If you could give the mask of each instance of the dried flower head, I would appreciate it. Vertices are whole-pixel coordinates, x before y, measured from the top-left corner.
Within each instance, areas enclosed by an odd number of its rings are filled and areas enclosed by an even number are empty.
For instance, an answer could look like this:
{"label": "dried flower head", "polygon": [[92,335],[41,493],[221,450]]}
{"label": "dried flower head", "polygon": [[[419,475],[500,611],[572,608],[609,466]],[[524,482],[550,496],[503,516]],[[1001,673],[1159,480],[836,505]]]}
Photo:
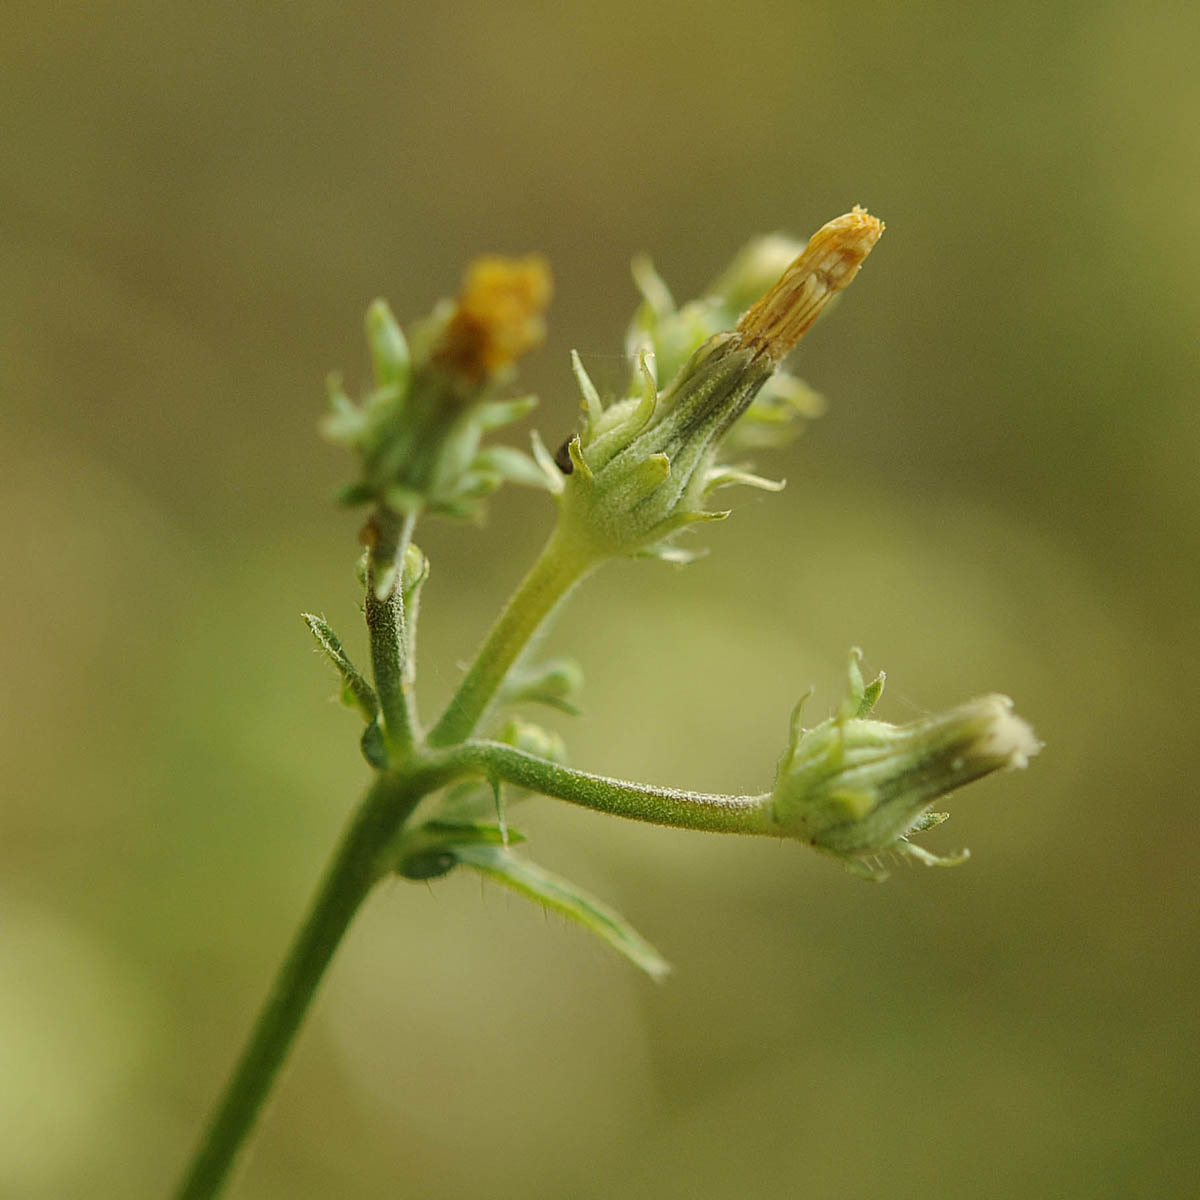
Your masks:
{"label": "dried flower head", "polygon": [[497,374],[543,341],[545,333],[543,314],[552,296],[553,286],[549,265],[543,257],[532,255],[517,259],[489,256],[474,260],[469,267],[456,304],[431,361],[475,383]]}
{"label": "dried flower head", "polygon": [[781,361],[795,346],[829,301],[853,280],[863,262],[884,231],[885,224],[856,205],[852,211],[829,222],[815,233],[803,251],[791,264],[778,281],[739,321],[737,329],[745,343],[766,352],[775,362]]}

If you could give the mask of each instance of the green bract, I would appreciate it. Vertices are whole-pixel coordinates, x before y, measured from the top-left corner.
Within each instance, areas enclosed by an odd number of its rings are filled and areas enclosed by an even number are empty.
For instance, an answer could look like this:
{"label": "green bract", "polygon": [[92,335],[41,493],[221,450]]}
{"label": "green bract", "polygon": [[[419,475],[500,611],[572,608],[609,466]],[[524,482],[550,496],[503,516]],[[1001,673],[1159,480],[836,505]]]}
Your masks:
{"label": "green bract", "polygon": [[[775,485],[713,466],[720,439],[747,408],[775,369],[767,358],[742,345],[733,333],[711,337],[693,354],[673,382],[660,393],[642,355],[643,394],[605,408],[591,404],[583,433],[569,440],[554,464],[543,463],[548,475],[556,467],[561,474],[555,486],[561,505],[560,521],[563,538],[599,559],[628,554],[649,553],[677,561],[682,555],[670,539],[679,530],[699,522],[723,519],[728,513],[704,508],[705,498],[714,488],[730,482],[760,482],[769,488]],[[585,397],[595,392],[585,387]]]}

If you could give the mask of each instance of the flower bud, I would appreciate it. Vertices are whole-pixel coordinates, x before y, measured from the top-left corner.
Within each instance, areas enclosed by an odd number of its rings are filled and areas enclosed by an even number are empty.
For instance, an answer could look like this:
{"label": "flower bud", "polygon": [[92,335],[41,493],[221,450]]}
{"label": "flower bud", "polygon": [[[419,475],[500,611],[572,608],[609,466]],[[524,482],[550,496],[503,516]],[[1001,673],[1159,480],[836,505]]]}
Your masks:
{"label": "flower bud", "polygon": [[583,687],[583,671],[574,659],[558,657],[531,666],[518,666],[511,669],[499,694],[499,701],[503,704],[541,703],[572,715],[579,713],[573,701]]}
{"label": "flower bud", "polygon": [[837,714],[809,731],[802,728],[796,711],[790,745],[781,762],[769,809],[781,832],[841,858],[850,871],[871,878],[887,877],[870,860],[889,850],[931,865],[956,865],[968,856],[966,850],[944,859],[912,844],[908,836],[941,822],[946,816],[928,811],[937,798],[999,769],[1022,768],[1041,747],[1029,725],[1013,714],[1011,700],[998,694],[978,698],[946,712],[898,726],[871,719],[867,715],[882,688],[882,678],[867,688],[863,687],[856,654],[851,661],[851,696]]}
{"label": "flower bud", "polygon": [[[667,541],[675,532],[695,522],[720,519],[728,513],[705,511],[704,499],[711,490],[728,483],[772,484],[716,465],[719,443],[769,382],[780,363],[834,295],[848,284],[883,231],[883,224],[858,207],[819,230],[769,291],[731,329],[711,336],[693,352],[670,383],[660,391],[645,350],[638,356],[639,393],[605,408],[577,358],[575,363],[587,415],[583,433],[567,442],[546,469],[552,476],[555,464],[566,480],[552,481],[562,505],[564,534],[595,558],[643,552],[678,558],[679,550]],[[669,304],[669,294],[643,284],[652,319],[664,316],[653,307]],[[705,310],[686,307],[677,316],[702,325]],[[755,263],[748,264],[727,287],[740,286]],[[646,328],[653,345],[654,328]]]}
{"label": "flower bud", "polygon": [[495,735],[494,740],[543,759],[560,764],[567,762],[568,756],[566,744],[561,735],[544,727],[514,716]]}

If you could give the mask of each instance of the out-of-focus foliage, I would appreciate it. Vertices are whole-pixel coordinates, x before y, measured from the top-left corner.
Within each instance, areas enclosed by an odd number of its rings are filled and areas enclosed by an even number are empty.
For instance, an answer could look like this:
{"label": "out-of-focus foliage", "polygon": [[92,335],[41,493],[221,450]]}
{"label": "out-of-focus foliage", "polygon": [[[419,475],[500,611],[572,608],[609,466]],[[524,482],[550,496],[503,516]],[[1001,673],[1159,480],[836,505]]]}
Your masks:
{"label": "out-of-focus foliage", "polygon": [[[860,201],[889,227],[852,299],[808,338],[792,366],[830,405],[796,445],[755,459],[790,483],[781,497],[748,496],[684,574],[651,563],[612,566],[572,602],[550,643],[579,653],[588,681],[571,751],[577,765],[704,789],[769,789],[792,701],[810,682],[832,707],[852,643],[902,684],[879,708],[897,722],[995,688],[1014,696],[1048,745],[1031,772],[980,786],[925,844],[975,851],[959,872],[904,871],[870,889],[796,847],[653,830],[529,800],[521,820],[558,869],[612,899],[674,961],[676,975],[655,989],[575,930],[464,879],[376,896],[343,951],[236,1189],[243,1198],[742,1196],[1189,1195],[1194,1186],[1197,792],[1200,757],[1182,677],[1199,653],[1200,425],[1196,404],[1200,199],[1194,5],[771,5],[361,6],[7,5],[0,17],[0,528],[5,665],[0,690],[0,1194],[47,1200],[164,1195],[214,1097],[364,771],[297,613],[314,610],[348,635],[355,625],[355,517],[331,503],[345,464],[315,435],[327,365],[345,364],[348,390],[367,386],[357,314],[377,294],[406,322],[455,289],[464,263],[482,252],[546,253],[557,279],[546,346],[522,366],[546,433],[575,425],[574,346],[602,390],[622,387],[631,254],[646,250],[679,296],[693,295],[752,233],[806,231]],[[421,652],[430,712],[550,524],[546,497],[511,490],[491,502],[489,533],[429,524]],[[691,664],[693,688],[666,713],[658,680]]]}

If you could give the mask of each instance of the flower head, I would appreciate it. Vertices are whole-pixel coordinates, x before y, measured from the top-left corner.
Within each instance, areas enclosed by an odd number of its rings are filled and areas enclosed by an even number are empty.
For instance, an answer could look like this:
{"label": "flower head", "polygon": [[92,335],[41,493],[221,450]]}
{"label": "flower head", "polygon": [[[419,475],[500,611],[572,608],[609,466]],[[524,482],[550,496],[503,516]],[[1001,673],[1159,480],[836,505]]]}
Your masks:
{"label": "flower head", "polygon": [[[553,463],[540,456],[562,503],[564,525],[598,557],[649,553],[677,560],[686,556],[669,538],[685,526],[729,515],[706,510],[705,497],[718,487],[739,482],[774,490],[782,486],[716,462],[720,443],[772,380],[780,364],[834,295],[849,284],[884,229],[882,223],[859,207],[819,229],[769,290],[729,329],[729,298],[743,298],[749,279],[759,280],[764,262],[778,263],[779,238],[757,248],[718,282],[723,292],[677,311],[653,269],[642,263],[639,277],[647,301],[630,337],[638,351],[637,394],[605,406],[576,356],[575,365],[584,399],[585,421],[583,431],[564,445]],[[704,335],[718,319],[723,324],[694,349],[661,391],[650,353],[661,345],[672,366],[686,340]],[[767,416],[787,419],[789,406],[812,409],[811,393],[789,377],[778,390]]]}
{"label": "flower head", "polygon": [[996,770],[1024,767],[1041,746],[1029,725],[1013,713],[1009,698],[992,694],[898,727],[868,717],[883,687],[883,676],[864,688],[857,649],[851,656],[849,696],[835,715],[808,731],[799,723],[800,707],[794,715],[791,741],[780,765],[770,805],[772,818],[784,835],[797,838],[838,857],[852,872],[871,878],[886,878],[874,860],[884,852],[894,852],[931,865],[956,865],[969,857],[966,851],[939,858],[908,840],[911,835],[945,821],[947,814],[928,811],[937,799]]}
{"label": "flower head", "polygon": [[515,259],[492,256],[478,259],[469,266],[457,299],[443,302],[406,338],[384,300],[376,300],[367,311],[366,326],[376,385],[360,406],[350,401],[336,376],[328,382],[332,413],[323,426],[327,436],[354,451],[361,461],[361,479],[341,493],[346,504],[371,503],[397,514],[431,511],[452,517],[478,516],[481,500],[507,479],[545,487],[544,475],[522,452],[506,446],[480,446],[484,434],[528,414],[533,398],[496,399],[497,387],[510,379],[515,360],[540,344],[544,336],[543,313],[553,292],[549,267],[539,255]]}
{"label": "flower head", "polygon": [[461,292],[431,356],[432,362],[477,384],[501,372],[524,354],[540,345],[545,335],[543,315],[552,295],[550,268],[542,257],[531,255],[517,260],[496,256],[481,257],[470,264]]}

